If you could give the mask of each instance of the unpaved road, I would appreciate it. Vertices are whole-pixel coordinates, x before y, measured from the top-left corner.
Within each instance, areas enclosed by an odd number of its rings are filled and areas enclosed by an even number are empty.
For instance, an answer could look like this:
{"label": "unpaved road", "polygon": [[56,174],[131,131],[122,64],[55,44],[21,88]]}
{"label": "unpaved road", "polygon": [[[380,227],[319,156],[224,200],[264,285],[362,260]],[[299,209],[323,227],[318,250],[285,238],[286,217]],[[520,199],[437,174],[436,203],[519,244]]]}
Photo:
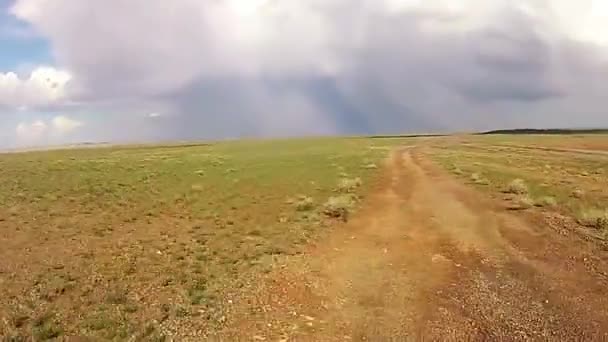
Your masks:
{"label": "unpaved road", "polygon": [[364,206],[352,220],[335,230],[331,235],[308,252],[270,275],[272,279],[262,286],[258,295],[239,305],[248,309],[234,315],[218,340],[269,341],[394,341],[417,340],[608,340],[608,270],[605,251],[566,229],[555,230],[541,219],[536,220],[530,215],[506,210],[503,205],[455,181],[427,161],[420,149],[403,149],[393,153],[387,162],[384,179],[366,200]]}

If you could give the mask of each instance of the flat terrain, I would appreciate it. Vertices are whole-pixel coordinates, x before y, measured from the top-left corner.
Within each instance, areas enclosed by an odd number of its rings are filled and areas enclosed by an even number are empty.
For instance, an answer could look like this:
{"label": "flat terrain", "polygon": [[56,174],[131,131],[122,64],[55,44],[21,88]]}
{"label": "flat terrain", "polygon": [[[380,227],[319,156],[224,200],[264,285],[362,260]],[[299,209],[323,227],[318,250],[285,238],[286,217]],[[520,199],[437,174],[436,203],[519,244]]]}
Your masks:
{"label": "flat terrain", "polygon": [[608,156],[593,152],[608,144],[607,136],[593,136],[593,144],[581,144],[587,137],[563,137],[557,146],[553,137],[457,136],[450,137],[393,139],[335,139],[224,143],[182,147],[115,148],[7,154],[0,159],[0,245],[0,315],[0,335],[15,339],[85,337],[113,340],[337,341],[466,340],[599,340],[608,338],[607,254]]}

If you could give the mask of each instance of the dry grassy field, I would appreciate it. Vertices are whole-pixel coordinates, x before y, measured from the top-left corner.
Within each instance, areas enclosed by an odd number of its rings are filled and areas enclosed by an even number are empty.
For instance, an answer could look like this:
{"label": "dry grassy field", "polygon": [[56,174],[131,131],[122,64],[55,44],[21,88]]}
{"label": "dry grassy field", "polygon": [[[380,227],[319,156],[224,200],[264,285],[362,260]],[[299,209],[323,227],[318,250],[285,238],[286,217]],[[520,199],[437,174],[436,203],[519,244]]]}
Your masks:
{"label": "dry grassy field", "polygon": [[608,325],[604,292],[608,277],[608,153],[608,136],[497,136],[369,139],[365,138],[225,142],[183,146],[112,147],[0,154],[0,335],[7,341],[73,340],[196,341],[203,339],[234,341],[321,341],[413,339],[566,339],[607,337]]}
{"label": "dry grassy field", "polygon": [[0,156],[0,309],[0,335],[18,340],[20,336],[41,340],[63,336],[85,336],[119,340],[134,336],[149,339],[161,336],[160,328],[205,331],[224,320],[223,308],[231,294],[252,280],[252,274],[266,271],[277,257],[301,252],[303,246],[324,233],[333,217],[355,208],[358,200],[387,151],[383,141],[322,139],[260,142],[246,141],[194,146],[84,149],[8,154]]}
{"label": "dry grassy field", "polygon": [[498,136],[467,137],[455,140],[446,140],[434,145],[433,158],[450,171],[465,182],[477,186],[511,202],[513,209],[529,209],[536,206],[546,212],[560,213],[575,220],[583,226],[589,228],[588,233],[598,238],[606,238],[608,231],[608,152],[608,135],[572,136]]}

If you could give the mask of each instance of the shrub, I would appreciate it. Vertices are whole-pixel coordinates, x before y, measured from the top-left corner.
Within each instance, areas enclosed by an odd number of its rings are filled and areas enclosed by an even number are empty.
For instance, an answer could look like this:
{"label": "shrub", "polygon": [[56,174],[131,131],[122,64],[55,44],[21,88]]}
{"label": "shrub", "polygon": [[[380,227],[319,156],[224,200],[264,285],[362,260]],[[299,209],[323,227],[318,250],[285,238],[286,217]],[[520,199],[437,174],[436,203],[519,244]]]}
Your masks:
{"label": "shrub", "polygon": [[478,173],[472,173],[470,179],[476,184],[486,185],[489,184],[489,181],[483,177]]}
{"label": "shrub", "polygon": [[300,196],[297,201],[295,205],[296,205],[296,210],[299,211],[309,211],[313,209],[314,209],[314,201],[311,197],[305,196]]}
{"label": "shrub", "polygon": [[515,202],[519,208],[520,209],[528,209],[534,206],[535,203],[534,202],[530,197],[526,195],[521,195],[523,196],[518,196],[515,201]]}
{"label": "shrub", "polygon": [[528,192],[528,188],[524,181],[521,179],[516,179],[514,180],[508,184],[506,192],[510,193],[517,194],[527,194]]}
{"label": "shrub", "polygon": [[572,195],[572,197],[579,199],[583,197],[584,197],[585,193],[583,190],[577,189],[573,191],[571,195]]}
{"label": "shrub", "polygon": [[343,178],[339,181],[338,186],[338,190],[341,192],[349,193],[353,192],[362,185],[362,181],[359,177],[352,179],[347,178]]}
{"label": "shrub", "polygon": [[582,225],[587,227],[599,229],[608,229],[608,210],[591,209],[587,210],[581,212],[579,216],[578,222]]}
{"label": "shrub", "polygon": [[545,196],[540,198],[536,201],[535,205],[541,207],[552,207],[557,205],[557,202],[555,198],[550,196]]}
{"label": "shrub", "polygon": [[346,221],[350,212],[351,212],[354,207],[356,203],[356,197],[352,195],[343,195],[330,197],[324,205],[324,214],[330,217],[337,218],[341,218]]}

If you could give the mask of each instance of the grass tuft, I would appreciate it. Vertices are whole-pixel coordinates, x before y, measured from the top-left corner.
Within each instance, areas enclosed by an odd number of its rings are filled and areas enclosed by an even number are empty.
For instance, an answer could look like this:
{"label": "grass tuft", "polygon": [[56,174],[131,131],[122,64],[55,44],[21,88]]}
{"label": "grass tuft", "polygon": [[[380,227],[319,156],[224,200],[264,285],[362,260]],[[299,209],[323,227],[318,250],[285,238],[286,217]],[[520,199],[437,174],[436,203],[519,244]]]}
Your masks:
{"label": "grass tuft", "polygon": [[489,184],[489,182],[486,178],[482,177],[479,173],[474,173],[472,174],[471,175],[471,181],[472,181],[476,184],[485,185]]}
{"label": "grass tuft", "polygon": [[330,217],[337,218],[342,218],[345,222],[348,218],[349,214],[354,208],[357,201],[355,196],[351,194],[345,194],[337,196],[330,197],[324,205],[324,214]]}
{"label": "grass tuft", "polygon": [[529,209],[534,206],[535,203],[533,199],[526,195],[520,195],[522,196],[518,196],[515,200],[515,203],[520,207],[518,208],[525,210],[525,209]]}
{"label": "grass tuft", "polygon": [[578,221],[580,224],[584,226],[601,230],[608,230],[608,210],[592,209],[587,209],[589,210],[584,210],[579,214]]}
{"label": "grass tuft", "polygon": [[368,164],[363,166],[364,169],[376,169],[379,167],[374,163],[370,163]]}
{"label": "grass tuft", "polygon": [[507,193],[518,194],[527,194],[529,191],[527,186],[523,180],[518,178],[519,179],[515,179],[508,184],[506,191]]}
{"label": "grass tuft", "polygon": [[572,191],[571,196],[575,198],[580,199],[584,197],[585,193],[583,190],[579,189],[576,189]]}
{"label": "grass tuft", "polygon": [[514,198],[513,198],[511,203],[509,207],[507,207],[511,210],[526,210],[532,208],[535,204],[534,200],[527,195],[519,195]]}
{"label": "grass tuft", "polygon": [[544,196],[540,198],[535,202],[536,207],[537,206],[540,207],[554,207],[557,205],[557,201],[554,197],[550,196]]}
{"label": "grass tuft", "polygon": [[300,196],[297,201],[295,205],[297,211],[308,211],[313,210],[315,206],[313,198],[306,196]]}
{"label": "grass tuft", "polygon": [[55,322],[52,315],[48,314],[44,314],[33,321],[33,336],[36,341],[40,341],[49,340],[60,337],[63,333],[63,329]]}
{"label": "grass tuft", "polygon": [[346,193],[351,193],[353,192],[362,185],[362,181],[361,178],[357,177],[352,179],[347,178],[343,178],[339,181],[338,186],[338,191]]}

